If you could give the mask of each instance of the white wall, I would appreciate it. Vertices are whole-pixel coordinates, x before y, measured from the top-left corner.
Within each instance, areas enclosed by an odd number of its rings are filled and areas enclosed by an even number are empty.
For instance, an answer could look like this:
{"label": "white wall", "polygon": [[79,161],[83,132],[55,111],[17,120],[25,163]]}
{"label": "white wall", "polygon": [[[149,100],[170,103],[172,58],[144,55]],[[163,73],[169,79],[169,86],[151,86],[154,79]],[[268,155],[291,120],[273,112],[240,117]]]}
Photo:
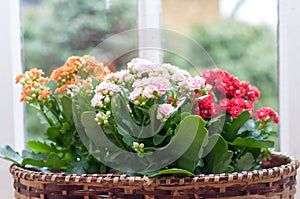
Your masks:
{"label": "white wall", "polygon": [[[0,67],[0,120],[0,145],[2,146],[8,144],[18,150],[22,149],[24,146],[24,133],[23,105],[18,101],[20,88],[17,88],[14,84],[14,77],[22,72],[21,63],[20,21],[19,2],[18,0],[10,0],[8,1],[0,0],[0,25],[1,29],[0,34],[0,58],[1,62]],[[0,162],[0,188],[1,198],[9,199],[13,198],[13,192],[12,179],[10,174],[8,171],[10,163],[1,159]]]}
{"label": "white wall", "polygon": [[[293,155],[300,161],[300,88],[300,58],[299,54],[300,46],[300,0],[279,0],[279,71],[279,93],[280,105],[279,109],[281,118],[280,131],[280,143],[281,151]],[[298,193],[296,198],[300,198],[300,183],[298,178]]]}

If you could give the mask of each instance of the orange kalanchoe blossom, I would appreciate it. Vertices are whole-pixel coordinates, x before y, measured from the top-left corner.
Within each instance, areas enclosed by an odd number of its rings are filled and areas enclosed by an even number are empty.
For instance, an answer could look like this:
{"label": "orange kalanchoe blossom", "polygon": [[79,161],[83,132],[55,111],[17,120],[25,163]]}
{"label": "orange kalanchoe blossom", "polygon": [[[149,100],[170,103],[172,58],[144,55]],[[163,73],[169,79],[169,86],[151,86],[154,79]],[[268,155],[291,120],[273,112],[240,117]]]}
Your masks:
{"label": "orange kalanchoe blossom", "polygon": [[45,85],[51,80],[56,81],[57,87],[54,93],[65,93],[71,96],[74,89],[80,85],[86,84],[90,81],[86,81],[89,77],[93,77],[101,81],[102,81],[106,75],[110,73],[110,70],[101,63],[97,62],[95,58],[87,55],[82,57],[74,56],[68,58],[64,65],[56,69],[51,73],[50,78],[41,76],[45,73],[42,70],[35,68],[25,72],[24,74],[21,74],[16,77],[16,83],[23,85],[23,91],[20,100],[28,103],[39,104],[43,104],[48,102],[51,94],[51,90]]}
{"label": "orange kalanchoe blossom", "polygon": [[44,74],[42,70],[34,68],[30,70],[25,72],[24,74],[21,74],[16,77],[16,83],[21,83],[23,85],[36,81],[38,79],[40,79],[43,74]]}
{"label": "orange kalanchoe blossom", "polygon": [[49,78],[42,77],[43,73],[42,70],[41,70],[34,68],[28,71],[27,71],[23,74],[18,75],[16,78],[16,83],[20,83],[23,87],[23,91],[21,95],[20,101],[25,101],[29,103],[36,103],[38,104],[47,102],[51,93],[51,92],[49,88],[44,85],[49,82]]}
{"label": "orange kalanchoe blossom", "polygon": [[106,67],[104,67],[102,63],[97,62],[95,58],[87,55],[82,56],[84,57],[73,56],[69,58],[68,59],[63,66],[60,67],[54,70],[51,75],[50,78],[56,82],[58,87],[55,91],[55,93],[60,93],[64,92],[72,85],[77,84],[85,79],[89,77],[94,77],[100,80],[100,81],[103,80],[104,76],[105,76],[110,73],[110,70]]}

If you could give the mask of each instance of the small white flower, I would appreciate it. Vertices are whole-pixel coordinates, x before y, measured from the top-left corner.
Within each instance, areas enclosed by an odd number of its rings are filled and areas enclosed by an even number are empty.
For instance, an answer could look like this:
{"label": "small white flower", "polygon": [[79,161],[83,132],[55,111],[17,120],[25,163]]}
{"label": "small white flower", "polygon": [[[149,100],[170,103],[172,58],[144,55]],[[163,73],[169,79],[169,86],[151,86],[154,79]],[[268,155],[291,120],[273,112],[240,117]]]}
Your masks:
{"label": "small white flower", "polygon": [[134,103],[135,105],[139,105],[141,103],[137,100],[135,100]]}
{"label": "small white flower", "polygon": [[144,148],[144,144],[142,142],[139,146],[140,149],[143,149]]}
{"label": "small white flower", "polygon": [[139,147],[139,143],[137,142],[133,142],[133,146],[134,148],[138,148]]}
{"label": "small white flower", "polygon": [[106,97],[105,97],[104,101],[105,103],[109,103],[110,102],[110,98],[108,96]]}

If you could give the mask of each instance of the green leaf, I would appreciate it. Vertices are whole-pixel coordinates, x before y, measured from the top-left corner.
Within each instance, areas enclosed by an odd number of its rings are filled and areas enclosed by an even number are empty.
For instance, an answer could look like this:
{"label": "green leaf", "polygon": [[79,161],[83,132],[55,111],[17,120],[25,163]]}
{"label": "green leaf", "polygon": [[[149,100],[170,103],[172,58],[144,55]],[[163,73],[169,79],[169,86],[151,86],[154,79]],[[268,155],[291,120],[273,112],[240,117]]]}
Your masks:
{"label": "green leaf", "polygon": [[46,166],[50,168],[61,168],[65,166],[67,162],[55,153],[50,153],[46,161],[45,167]]}
{"label": "green leaf", "polygon": [[122,131],[124,134],[131,135],[136,135],[136,138],[139,133],[141,129],[141,126],[137,125],[131,116],[127,107],[127,103],[124,100],[120,95],[117,95],[112,98],[112,100],[111,107],[113,116],[117,125],[118,129],[122,129]]}
{"label": "green leaf", "polygon": [[72,113],[73,115],[72,108],[72,102],[71,98],[64,95],[61,99],[61,103],[63,112],[63,114],[68,121],[71,122],[72,122]]}
{"label": "green leaf", "polygon": [[255,124],[254,120],[250,119],[240,128],[239,127],[238,134],[244,133],[243,132],[256,130]]}
{"label": "green leaf", "polygon": [[7,146],[1,146],[0,149],[0,158],[10,161],[20,166],[22,163],[23,158],[21,157],[19,153],[13,150],[10,146],[6,145]]}
{"label": "green leaf", "polygon": [[55,90],[57,89],[57,84],[54,80],[50,80],[46,85],[48,87],[49,87],[53,94],[54,92],[55,94]]}
{"label": "green leaf", "polygon": [[84,174],[85,172],[84,167],[87,166],[84,162],[83,164],[83,161],[72,161],[74,162],[70,162],[68,167],[67,168],[67,172],[69,173]]}
{"label": "green leaf", "polygon": [[29,158],[24,158],[22,162],[22,166],[24,167],[28,165],[36,166],[41,167],[45,167],[46,165],[45,160],[40,160]]}
{"label": "green leaf", "polygon": [[164,135],[156,134],[153,136],[153,144],[156,146],[160,145],[165,139],[173,134],[173,131],[170,127]]}
{"label": "green leaf", "polygon": [[91,80],[92,80],[92,84],[93,88],[97,88],[95,87],[98,86],[100,83],[101,82],[97,79],[92,77]]}
{"label": "green leaf", "polygon": [[154,172],[149,175],[149,177],[153,177],[165,175],[179,175],[194,176],[194,173],[191,172],[183,169],[173,168],[172,169],[168,169],[157,171],[159,172]]}
{"label": "green leaf", "polygon": [[[197,134],[189,148],[186,151],[178,160],[174,163],[175,167],[181,168],[192,172],[194,171],[196,166],[199,161],[200,157],[201,158],[204,145],[205,142],[205,144],[207,143],[206,141],[208,137],[208,132],[206,128],[205,129],[206,122],[200,117],[199,116],[198,129]],[[190,125],[194,125],[194,129],[195,128],[195,124],[192,124]],[[185,139],[189,139],[191,138],[187,138]]]}
{"label": "green leaf", "polygon": [[184,119],[186,117],[192,114],[189,112],[183,112],[180,114],[176,114],[175,119],[174,117],[174,122],[177,123],[178,123]]}
{"label": "green leaf", "polygon": [[[95,144],[95,149],[100,151],[97,157],[98,159],[100,158],[104,161],[108,161],[112,164],[116,165],[120,168],[125,168],[123,170],[136,168],[138,172],[149,172],[169,165],[183,155],[191,145],[197,134],[199,125],[201,118],[200,116],[193,115],[185,117],[183,121],[180,123],[175,131],[174,135],[170,141],[166,146],[162,147],[156,147],[150,152],[144,153],[142,157],[137,154],[122,150],[110,141],[105,135],[102,131],[100,126],[96,123],[94,119],[96,114],[95,112],[84,112],[81,116],[81,122],[85,129],[86,136]],[[115,157],[113,160],[107,159],[114,156]],[[109,156],[106,155],[106,151],[109,151]]]}
{"label": "green leaf", "polygon": [[230,145],[235,146],[247,147],[256,148],[269,148],[274,147],[274,141],[270,140],[260,140],[253,137],[245,137],[243,138],[237,137],[233,142],[229,142]]}
{"label": "green leaf", "polygon": [[49,127],[46,132],[46,136],[47,135],[49,140],[52,141],[60,146],[64,145],[63,144],[63,140],[62,133],[61,133],[59,128],[55,127]]}
{"label": "green leaf", "polygon": [[165,138],[165,135],[161,135],[157,134],[153,136],[153,144],[156,146],[162,143]]}
{"label": "green leaf", "polygon": [[[211,150],[204,159],[205,165],[203,169],[203,172],[208,174],[209,173],[213,173],[213,174],[217,173],[232,172],[233,168],[230,164],[232,160],[233,152],[229,150],[228,151],[228,146],[226,142],[222,136],[218,134],[215,134],[208,138],[210,139],[209,140],[208,147],[212,149]],[[210,146],[213,145],[213,147]]]}
{"label": "green leaf", "polygon": [[244,111],[237,117],[232,119],[232,121],[227,123],[226,124],[224,128],[224,133],[223,131],[222,135],[225,139],[226,140],[231,142],[232,141],[237,137],[238,131],[249,119],[250,118],[250,114],[249,111]]}
{"label": "green leaf", "polygon": [[45,167],[45,163],[47,156],[45,154],[41,153],[34,153],[33,151],[23,150],[22,153],[23,160],[22,162],[22,166],[24,167],[30,165],[36,167]]}
{"label": "green leaf", "polygon": [[247,171],[251,169],[254,165],[255,162],[254,157],[252,154],[253,153],[248,152],[246,153],[238,159],[236,161],[237,165],[236,167],[236,171]]}
{"label": "green leaf", "polygon": [[[157,111],[157,105],[153,105],[149,110],[148,113],[150,117],[150,124],[146,125],[138,125],[136,121],[132,116],[129,111],[127,106],[128,102],[121,95],[117,95],[112,98],[111,108],[112,110],[112,114],[117,125],[117,127],[120,133],[124,133],[122,135],[126,137],[128,135],[139,138],[146,138],[151,137],[158,133],[163,127],[165,123],[160,121],[156,119]],[[145,111],[142,111],[134,107],[134,113],[139,114],[137,118],[142,118],[146,117],[145,115]]]}
{"label": "green leaf", "polygon": [[23,150],[22,152],[22,156],[23,158],[27,158],[42,159],[46,159],[46,155],[42,153],[35,153],[32,151],[27,150]]}
{"label": "green leaf", "polygon": [[46,143],[40,142],[41,141],[36,141],[32,140],[27,142],[27,146],[34,151],[38,153],[41,152],[41,153],[45,153],[56,152],[57,150],[52,144],[51,146]]}

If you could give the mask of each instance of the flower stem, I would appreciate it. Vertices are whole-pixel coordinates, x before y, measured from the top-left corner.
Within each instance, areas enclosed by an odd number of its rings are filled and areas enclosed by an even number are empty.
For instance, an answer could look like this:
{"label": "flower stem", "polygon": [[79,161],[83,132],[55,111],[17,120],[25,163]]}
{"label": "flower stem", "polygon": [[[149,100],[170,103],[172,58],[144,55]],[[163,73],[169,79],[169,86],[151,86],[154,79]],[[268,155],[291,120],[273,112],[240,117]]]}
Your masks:
{"label": "flower stem", "polygon": [[40,107],[40,109],[39,110],[44,119],[48,122],[50,126],[53,126],[54,125],[52,120],[48,117],[44,110],[44,108],[41,104]]}

